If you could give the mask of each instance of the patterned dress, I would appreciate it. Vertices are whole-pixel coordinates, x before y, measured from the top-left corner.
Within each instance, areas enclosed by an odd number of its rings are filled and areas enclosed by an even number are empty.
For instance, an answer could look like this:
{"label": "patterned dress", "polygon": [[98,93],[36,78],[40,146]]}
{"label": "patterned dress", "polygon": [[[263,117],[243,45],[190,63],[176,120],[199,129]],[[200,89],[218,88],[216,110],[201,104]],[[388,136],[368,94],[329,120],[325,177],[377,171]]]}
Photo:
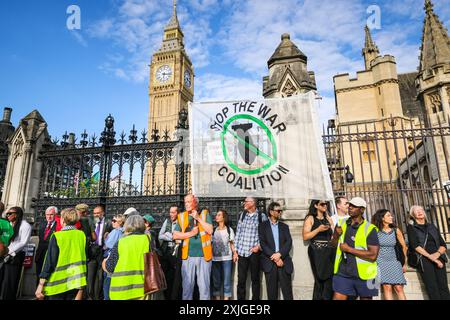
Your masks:
{"label": "patterned dress", "polygon": [[401,263],[397,259],[395,250],[396,240],[396,236],[395,231],[393,228],[391,232],[387,233],[383,231],[378,231],[378,236],[380,245],[380,249],[377,261],[380,279],[380,284],[401,285],[406,285],[406,280],[403,273]]}

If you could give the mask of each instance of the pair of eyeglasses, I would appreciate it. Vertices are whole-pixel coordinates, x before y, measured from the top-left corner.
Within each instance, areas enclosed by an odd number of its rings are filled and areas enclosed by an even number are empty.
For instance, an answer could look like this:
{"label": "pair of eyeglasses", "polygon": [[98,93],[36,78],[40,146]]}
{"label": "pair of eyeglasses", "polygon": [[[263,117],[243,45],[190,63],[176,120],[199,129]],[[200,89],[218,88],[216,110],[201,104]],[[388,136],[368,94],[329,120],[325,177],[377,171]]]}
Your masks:
{"label": "pair of eyeglasses", "polygon": [[280,209],[281,210],[271,210],[279,213],[281,213],[284,211]]}
{"label": "pair of eyeglasses", "polygon": [[16,212],[8,212],[7,211],[6,216],[8,216],[18,213]]}
{"label": "pair of eyeglasses", "polygon": [[118,221],[115,219],[110,220],[114,223]]}

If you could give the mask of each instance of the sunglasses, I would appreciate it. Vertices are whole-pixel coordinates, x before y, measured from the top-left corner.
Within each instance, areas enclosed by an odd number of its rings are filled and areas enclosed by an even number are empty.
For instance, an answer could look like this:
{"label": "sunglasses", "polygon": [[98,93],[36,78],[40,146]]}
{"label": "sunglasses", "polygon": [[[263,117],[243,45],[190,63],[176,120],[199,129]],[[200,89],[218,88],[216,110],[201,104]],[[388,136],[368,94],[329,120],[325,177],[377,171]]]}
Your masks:
{"label": "sunglasses", "polygon": [[6,216],[8,216],[18,213],[16,212],[8,212],[7,211]]}
{"label": "sunglasses", "polygon": [[320,203],[317,205],[322,206],[328,206],[328,204],[326,203]]}
{"label": "sunglasses", "polygon": [[118,221],[115,219],[110,220],[114,223]]}

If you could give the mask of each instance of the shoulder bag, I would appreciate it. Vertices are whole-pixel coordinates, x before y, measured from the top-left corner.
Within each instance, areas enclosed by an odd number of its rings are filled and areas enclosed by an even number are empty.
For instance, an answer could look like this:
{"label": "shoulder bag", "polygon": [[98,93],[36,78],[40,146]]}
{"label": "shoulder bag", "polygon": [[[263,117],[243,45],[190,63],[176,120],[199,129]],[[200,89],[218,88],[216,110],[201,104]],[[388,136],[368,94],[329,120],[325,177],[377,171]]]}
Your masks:
{"label": "shoulder bag", "polygon": [[[423,256],[417,252],[416,252],[414,248],[410,247],[409,246],[407,253],[408,261],[408,265],[413,268],[419,270],[417,271],[423,272],[423,268],[422,261]],[[428,233],[427,231],[424,243],[422,247],[424,250],[427,243],[428,237]]]}
{"label": "shoulder bag", "polygon": [[159,261],[158,254],[152,250],[151,245],[151,240],[148,235],[149,241],[149,252],[144,254],[144,292],[146,295],[162,291],[167,289],[167,285],[165,276]]}
{"label": "shoulder bag", "polygon": [[398,238],[397,233],[398,229],[396,227],[394,230],[396,236],[396,240],[395,249],[397,259],[401,264],[403,267],[405,263],[405,256],[403,250],[403,248]]}

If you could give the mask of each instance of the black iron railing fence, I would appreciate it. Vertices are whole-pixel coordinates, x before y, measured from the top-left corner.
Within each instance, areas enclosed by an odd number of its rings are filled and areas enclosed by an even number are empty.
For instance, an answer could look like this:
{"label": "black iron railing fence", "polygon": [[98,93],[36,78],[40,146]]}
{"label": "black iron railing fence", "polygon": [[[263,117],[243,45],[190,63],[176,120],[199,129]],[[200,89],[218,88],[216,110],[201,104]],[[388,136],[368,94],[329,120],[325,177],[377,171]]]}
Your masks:
{"label": "black iron railing fence", "polygon": [[387,208],[395,214],[397,224],[405,231],[406,224],[410,222],[409,215],[410,208],[414,205],[423,206],[430,220],[438,226],[442,234],[449,240],[449,199],[444,187],[449,178],[450,168],[450,159],[448,155],[450,144],[450,124],[446,122],[434,127],[425,127],[423,123],[406,118],[392,117],[375,122],[363,123],[349,123],[336,125],[330,121],[327,130],[324,129],[323,138],[335,195],[344,195],[348,197],[359,196],[364,198],[368,203],[367,215],[369,219],[378,209]]}

